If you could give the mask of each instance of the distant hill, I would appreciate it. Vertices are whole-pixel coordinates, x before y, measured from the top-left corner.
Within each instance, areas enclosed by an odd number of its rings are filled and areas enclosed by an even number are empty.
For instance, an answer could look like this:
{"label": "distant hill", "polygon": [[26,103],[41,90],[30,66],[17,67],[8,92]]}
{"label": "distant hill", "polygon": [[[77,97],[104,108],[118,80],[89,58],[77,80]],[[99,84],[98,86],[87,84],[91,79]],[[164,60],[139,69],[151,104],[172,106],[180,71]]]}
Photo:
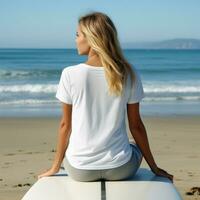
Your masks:
{"label": "distant hill", "polygon": [[130,49],[200,49],[200,40],[198,39],[185,39],[180,38],[176,39],[166,40],[154,42],[138,42],[122,43],[122,48],[128,49],[132,48]]}

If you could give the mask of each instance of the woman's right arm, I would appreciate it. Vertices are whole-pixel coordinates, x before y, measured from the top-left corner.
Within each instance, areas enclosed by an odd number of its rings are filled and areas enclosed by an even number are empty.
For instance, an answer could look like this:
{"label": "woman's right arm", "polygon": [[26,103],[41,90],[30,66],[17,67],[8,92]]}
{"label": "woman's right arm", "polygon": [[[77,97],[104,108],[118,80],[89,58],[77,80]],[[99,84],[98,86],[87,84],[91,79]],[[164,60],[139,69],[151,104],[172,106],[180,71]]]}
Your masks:
{"label": "woman's right arm", "polygon": [[155,161],[151,152],[150,148],[146,131],[145,127],[141,119],[139,109],[139,102],[137,103],[131,104],[127,104],[127,111],[129,127],[131,133],[136,143],[139,147],[146,161],[153,172],[157,175],[168,177],[169,179],[173,181],[173,175],[169,174],[164,170],[158,167]]}

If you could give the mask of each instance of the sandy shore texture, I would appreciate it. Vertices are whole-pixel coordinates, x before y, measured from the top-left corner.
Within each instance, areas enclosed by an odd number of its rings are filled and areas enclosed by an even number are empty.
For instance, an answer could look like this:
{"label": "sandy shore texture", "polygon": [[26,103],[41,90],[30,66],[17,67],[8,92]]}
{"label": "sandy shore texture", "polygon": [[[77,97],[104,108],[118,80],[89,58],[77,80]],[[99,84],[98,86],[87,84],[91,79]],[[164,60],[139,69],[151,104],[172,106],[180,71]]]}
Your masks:
{"label": "sandy shore texture", "polygon": [[[50,167],[54,158],[57,141],[58,130],[60,118],[0,118],[0,193],[0,199],[5,200],[19,200],[37,180],[37,175]],[[152,153],[158,166],[174,175],[174,183],[184,200],[200,199],[200,193],[198,196],[197,192],[190,193],[190,195],[186,193],[191,191],[191,187],[200,187],[200,116],[183,116],[181,117],[142,117],[147,132]],[[144,158],[141,167],[149,167]],[[132,138],[129,131],[130,141]]]}

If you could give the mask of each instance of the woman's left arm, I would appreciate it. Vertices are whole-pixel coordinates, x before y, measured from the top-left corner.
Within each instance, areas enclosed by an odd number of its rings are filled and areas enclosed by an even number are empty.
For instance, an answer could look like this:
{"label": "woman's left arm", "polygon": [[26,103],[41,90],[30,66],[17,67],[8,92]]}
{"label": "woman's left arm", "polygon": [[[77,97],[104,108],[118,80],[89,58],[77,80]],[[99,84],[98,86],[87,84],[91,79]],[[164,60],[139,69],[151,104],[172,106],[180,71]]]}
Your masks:
{"label": "woman's left arm", "polygon": [[58,135],[58,139],[56,151],[55,157],[51,168],[42,173],[43,174],[38,175],[38,179],[45,176],[49,176],[54,174],[58,172],[62,163],[65,153],[66,150],[68,146],[69,138],[71,134],[71,121],[72,109],[72,105],[63,103],[63,114],[59,127]]}

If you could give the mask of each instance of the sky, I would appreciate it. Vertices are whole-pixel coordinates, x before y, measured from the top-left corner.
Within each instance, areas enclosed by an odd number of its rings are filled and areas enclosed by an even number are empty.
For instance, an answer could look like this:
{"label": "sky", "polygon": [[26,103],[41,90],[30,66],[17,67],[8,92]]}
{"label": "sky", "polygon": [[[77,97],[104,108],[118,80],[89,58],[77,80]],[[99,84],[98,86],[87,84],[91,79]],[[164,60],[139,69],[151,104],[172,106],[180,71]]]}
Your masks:
{"label": "sky", "polygon": [[0,48],[75,48],[75,38],[78,20],[79,17],[92,11],[99,11],[108,15],[114,23],[118,31],[118,36],[120,43],[154,41],[158,41],[167,39],[182,38],[191,38],[200,39],[200,28],[199,24],[200,14],[199,10],[200,6],[200,0],[194,0],[187,1],[179,0],[140,0],[142,1],[134,0],[75,0],[71,1],[67,0],[17,0],[13,1],[5,0],[0,0]]}

